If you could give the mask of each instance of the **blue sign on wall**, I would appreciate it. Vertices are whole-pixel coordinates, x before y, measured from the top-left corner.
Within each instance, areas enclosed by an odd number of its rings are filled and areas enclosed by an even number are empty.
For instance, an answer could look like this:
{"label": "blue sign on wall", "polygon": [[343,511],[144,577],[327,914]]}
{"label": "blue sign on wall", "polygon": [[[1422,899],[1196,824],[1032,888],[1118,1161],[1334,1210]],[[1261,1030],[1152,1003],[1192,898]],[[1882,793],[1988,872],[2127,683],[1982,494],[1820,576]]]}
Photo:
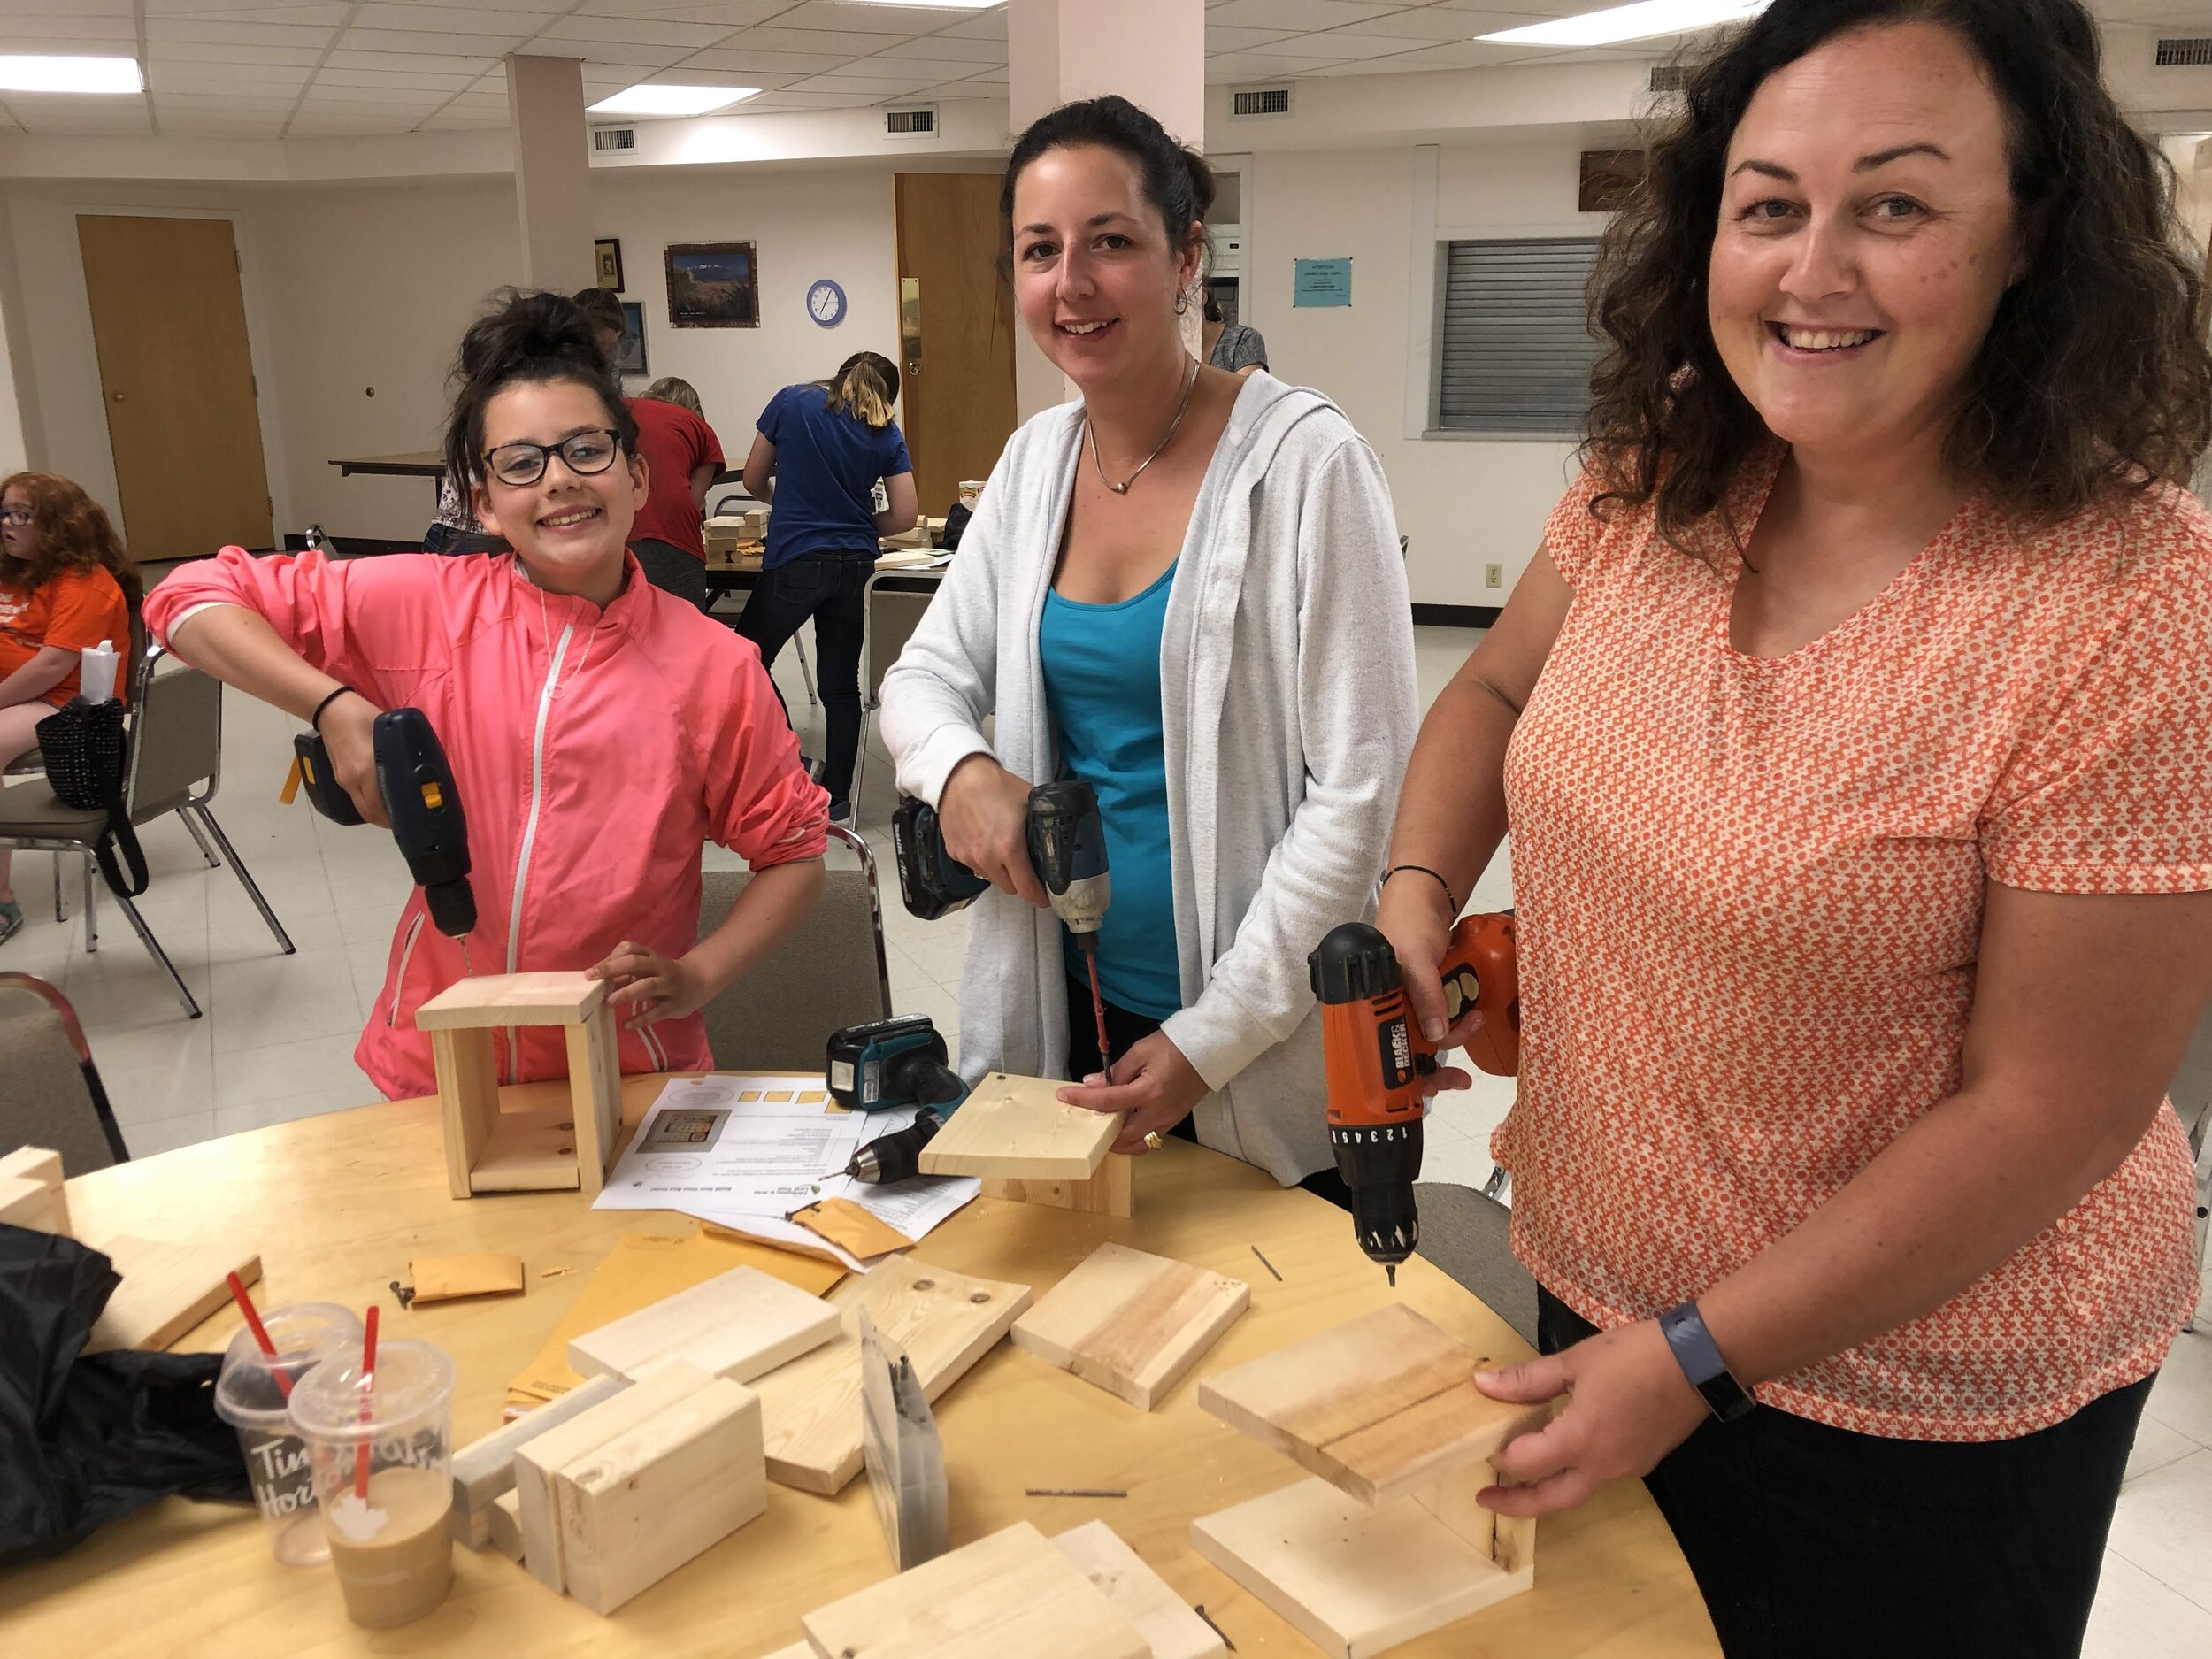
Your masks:
{"label": "blue sign on wall", "polygon": [[1294,308],[1346,307],[1351,306],[1352,258],[1294,259]]}

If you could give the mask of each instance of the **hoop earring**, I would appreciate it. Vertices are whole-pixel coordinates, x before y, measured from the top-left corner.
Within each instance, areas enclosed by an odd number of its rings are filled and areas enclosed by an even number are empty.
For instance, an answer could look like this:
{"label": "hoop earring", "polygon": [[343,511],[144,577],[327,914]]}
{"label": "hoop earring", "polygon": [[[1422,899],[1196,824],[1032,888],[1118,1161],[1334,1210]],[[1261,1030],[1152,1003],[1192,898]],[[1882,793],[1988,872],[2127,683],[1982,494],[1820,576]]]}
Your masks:
{"label": "hoop earring", "polygon": [[1189,303],[1189,296],[1187,290],[1179,291],[1175,307],[1175,312],[1179,317],[1187,314]]}

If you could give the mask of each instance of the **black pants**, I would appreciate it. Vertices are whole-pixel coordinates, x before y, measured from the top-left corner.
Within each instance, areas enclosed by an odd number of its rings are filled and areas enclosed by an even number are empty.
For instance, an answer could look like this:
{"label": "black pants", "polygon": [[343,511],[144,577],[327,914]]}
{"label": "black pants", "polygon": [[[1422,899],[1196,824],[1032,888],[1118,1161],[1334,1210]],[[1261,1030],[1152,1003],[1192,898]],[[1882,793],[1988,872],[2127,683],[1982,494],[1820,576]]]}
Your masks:
{"label": "black pants", "polygon": [[[1079,1080],[1097,1071],[1101,1065],[1094,1017],[1087,979],[1066,978],[1070,1035],[1068,1076]],[[1161,1028],[1161,1020],[1125,1009],[1109,1001],[1104,1003],[1108,1041],[1118,1061],[1136,1042]],[[1305,1177],[1299,1187],[1344,1209],[1350,1209],[1350,1194],[1337,1169],[1330,1168]],[[1165,1133],[1194,1142],[1198,1140],[1193,1118],[1187,1115]]]}
{"label": "black pants", "polygon": [[[1730,1425],[1709,1420],[1648,1475],[1645,1482],[1685,1553],[1729,1659],[1859,1659],[1877,1655],[1923,1659],[2070,1659],[2081,1649],[2124,1467],[2152,1379],[2102,1395],[2066,1421],[2020,1439],[1960,1444],[1896,1440],[1851,1432],[1763,1407]],[[1539,1348],[1548,1355],[1594,1333],[1593,1326],[1540,1286]]]}
{"label": "black pants", "polygon": [[706,570],[703,559],[670,543],[649,537],[630,544],[649,584],[705,611],[709,603],[705,579]]}
{"label": "black pants", "polygon": [[825,710],[827,738],[822,783],[834,803],[849,799],[858,749],[861,710],[859,664],[864,633],[864,592],[876,554],[870,550],[821,552],[804,556],[761,573],[737,624],[737,631],[757,646],[764,664],[772,667],[777,654],[810,617],[814,624],[816,685]]}

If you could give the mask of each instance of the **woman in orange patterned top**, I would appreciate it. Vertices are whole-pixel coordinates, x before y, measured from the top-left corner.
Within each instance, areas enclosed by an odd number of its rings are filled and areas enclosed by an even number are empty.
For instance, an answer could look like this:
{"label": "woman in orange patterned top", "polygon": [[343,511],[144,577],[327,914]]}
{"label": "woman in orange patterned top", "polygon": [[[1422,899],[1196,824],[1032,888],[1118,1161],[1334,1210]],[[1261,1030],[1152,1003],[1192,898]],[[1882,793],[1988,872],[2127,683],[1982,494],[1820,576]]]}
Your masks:
{"label": "woman in orange patterned top", "polygon": [[2179,251],[2170,172],[2101,89],[2096,27],[2078,0],[1777,0],[1691,76],[1684,115],[1652,150],[1648,182],[1610,233],[1593,306],[1611,348],[1597,372],[1587,465],[1502,616],[1427,718],[1402,798],[1380,910],[1427,1027],[1445,1030],[1434,967],[1454,913],[1510,824],[1524,996],[1520,1094],[1494,1147],[1514,1179],[1513,1247],[1540,1285],[1541,1358],[1478,1379],[1496,1397],[1570,1402],[1502,1455],[1487,1504],[1517,1516],[1571,1508],[1609,1479],[1643,1475],[1685,1549],[1730,1655],[2062,1655],[2079,1651],[2127,1453],[2154,1372],[2195,1302],[2191,1157],[2165,1094],[2212,984],[2212,518],[2177,486],[2207,444],[2212,396],[2197,264]]}
{"label": "woman in orange patterned top", "polygon": [[[35,725],[78,693],[81,649],[111,641],[117,653],[118,695],[127,683],[130,612],[141,595],[139,575],[104,511],[77,485],[65,478],[37,472],[19,472],[0,482],[0,767],[36,748]],[[12,936],[23,925],[22,911],[10,884],[12,853],[0,848],[0,941]]]}

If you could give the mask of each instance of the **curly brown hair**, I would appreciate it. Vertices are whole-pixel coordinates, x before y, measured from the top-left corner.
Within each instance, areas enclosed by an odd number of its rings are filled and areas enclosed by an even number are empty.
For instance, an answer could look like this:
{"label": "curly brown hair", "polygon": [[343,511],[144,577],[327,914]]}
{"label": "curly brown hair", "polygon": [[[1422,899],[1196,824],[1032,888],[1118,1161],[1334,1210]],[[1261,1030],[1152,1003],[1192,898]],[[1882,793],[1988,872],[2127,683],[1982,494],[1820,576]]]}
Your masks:
{"label": "curly brown hair", "polygon": [[0,581],[31,592],[64,569],[105,568],[114,577],[134,616],[142,596],[142,585],[135,564],[121,543],[104,509],[71,480],[43,472],[20,472],[0,480],[0,496],[11,488],[21,491],[28,499],[40,543],[38,551],[27,561],[0,553]]}
{"label": "curly brown hair", "polygon": [[1685,110],[1652,144],[1646,179],[1606,235],[1589,293],[1593,329],[1609,344],[1594,372],[1585,454],[1605,488],[1591,503],[1656,503],[1660,533],[1686,550],[1740,467],[1771,434],[1724,367],[1709,329],[1705,276],[1718,223],[1728,144],[1765,78],[1847,31],[1927,21],[1955,30],[1978,56],[2007,114],[2014,208],[2032,237],[2031,271],[2005,295],[1970,370],[1946,446],[1947,461],[2024,526],[2049,526],[2092,507],[2109,507],[2161,480],[2184,481],[2212,438],[2212,355],[2205,345],[2205,288],[2199,262],[2183,249],[2171,165],[2124,118],[2102,85],[2097,27],[2079,0],[1778,0],[1689,73]]}

